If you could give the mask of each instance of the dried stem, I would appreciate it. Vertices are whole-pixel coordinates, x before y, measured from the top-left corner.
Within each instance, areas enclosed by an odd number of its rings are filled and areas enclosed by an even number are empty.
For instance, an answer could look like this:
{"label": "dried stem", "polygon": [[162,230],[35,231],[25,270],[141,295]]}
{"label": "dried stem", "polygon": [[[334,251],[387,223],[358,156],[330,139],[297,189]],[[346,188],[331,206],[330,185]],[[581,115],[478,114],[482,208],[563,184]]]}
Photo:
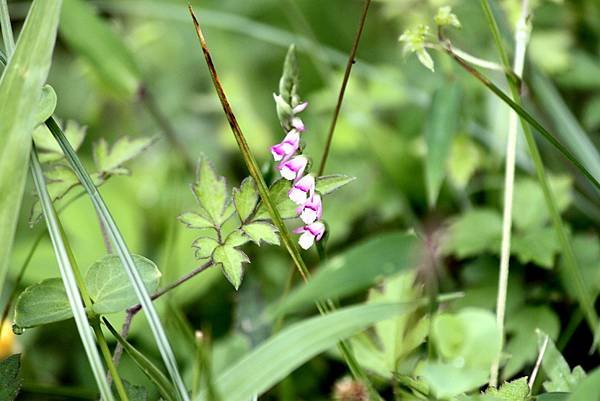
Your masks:
{"label": "dried stem", "polygon": [[531,391],[535,382],[538,373],[549,341],[549,337],[550,336],[546,335],[543,343],[540,349],[538,357],[534,366],[534,368],[531,375],[529,379],[528,386],[530,390]]}
{"label": "dried stem", "polygon": [[[496,311],[496,316],[498,328],[501,334],[501,350],[504,343],[504,329],[507,295],[511,241],[513,197],[517,137],[519,120],[517,113],[511,110],[509,116],[509,122],[506,152],[504,194],[503,224],[497,298]],[[515,30],[515,56],[513,64],[513,70],[515,75],[521,78],[523,73],[526,49],[528,38],[528,28],[527,23],[529,11],[529,0],[522,0],[521,15]],[[490,372],[490,386],[497,387],[500,361],[500,354],[493,361]]]}
{"label": "dried stem", "polygon": [[358,27],[354,41],[348,58],[342,83],[339,93],[332,120],[323,152],[318,172],[318,177],[323,174],[330,149],[337,121],[343,101],[347,84],[349,79],[352,68],[356,60],[355,59],[357,51],[364,28],[369,7],[371,3],[371,0],[365,0],[363,9]]}

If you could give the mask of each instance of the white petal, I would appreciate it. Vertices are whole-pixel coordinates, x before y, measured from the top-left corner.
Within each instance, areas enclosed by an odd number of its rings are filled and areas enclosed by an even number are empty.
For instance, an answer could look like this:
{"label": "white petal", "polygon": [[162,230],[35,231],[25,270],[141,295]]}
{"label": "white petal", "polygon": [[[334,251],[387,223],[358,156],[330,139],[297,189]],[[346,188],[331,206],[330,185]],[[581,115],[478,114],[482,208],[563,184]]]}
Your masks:
{"label": "white petal", "polygon": [[298,242],[301,247],[306,250],[308,250],[314,243],[314,238],[310,233],[306,232],[300,236],[300,237]]}
{"label": "white petal", "polygon": [[300,217],[304,223],[308,225],[309,224],[314,223],[317,218],[317,212],[309,208],[305,208],[302,212]]}
{"label": "white petal", "polygon": [[294,180],[296,177],[296,172],[295,172],[290,169],[286,167],[284,167],[280,170],[280,175],[281,173],[282,177],[288,180]]}
{"label": "white petal", "polygon": [[303,191],[299,189],[295,188],[292,188],[288,193],[289,198],[295,203],[299,205],[303,204],[306,202],[307,198],[307,194]]}

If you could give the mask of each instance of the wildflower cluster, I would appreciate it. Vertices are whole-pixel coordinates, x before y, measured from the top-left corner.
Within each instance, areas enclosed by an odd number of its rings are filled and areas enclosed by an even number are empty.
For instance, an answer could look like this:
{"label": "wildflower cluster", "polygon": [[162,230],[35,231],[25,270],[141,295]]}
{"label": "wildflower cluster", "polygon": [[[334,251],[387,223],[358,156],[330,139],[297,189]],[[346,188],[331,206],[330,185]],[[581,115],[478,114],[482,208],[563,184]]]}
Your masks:
{"label": "wildflower cluster", "polygon": [[[408,29],[399,37],[399,41],[404,44],[403,51],[405,54],[410,53],[415,53],[420,63],[433,72],[434,70],[434,61],[426,49],[431,46],[430,39],[435,39],[430,32],[429,25],[420,24],[412,29]],[[439,30],[446,27],[461,28],[461,24],[457,16],[453,13],[450,6],[444,6],[439,8],[434,18],[434,21]]]}
{"label": "wildflower cluster", "polygon": [[316,190],[316,180],[314,176],[306,171],[309,169],[309,159],[302,154],[301,137],[305,130],[305,126],[298,114],[305,110],[309,103],[300,101],[297,93],[298,83],[297,67],[293,45],[288,52],[284,66],[283,75],[279,84],[279,94],[274,94],[278,117],[286,135],[283,141],[271,147],[271,152],[275,161],[279,162],[277,168],[284,180],[292,181],[292,185],[288,192],[289,198],[297,205],[296,214],[303,221],[304,225],[294,230],[295,234],[300,234],[299,245],[304,249],[309,249],[314,243],[322,238],[325,232],[325,226],[321,220],[322,212],[322,201],[321,196]]}

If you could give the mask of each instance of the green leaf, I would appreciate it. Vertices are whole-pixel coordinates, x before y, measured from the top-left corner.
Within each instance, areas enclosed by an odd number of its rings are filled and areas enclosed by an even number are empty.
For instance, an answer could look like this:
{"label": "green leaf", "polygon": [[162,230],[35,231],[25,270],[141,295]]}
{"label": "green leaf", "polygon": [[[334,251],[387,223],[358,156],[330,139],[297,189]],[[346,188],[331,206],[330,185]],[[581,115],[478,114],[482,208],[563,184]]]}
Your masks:
{"label": "green leaf", "polygon": [[0,288],[4,288],[5,279],[12,247],[29,165],[32,133],[36,123],[36,113],[51,62],[51,58],[55,40],[61,1],[48,1],[38,0],[33,2],[18,39],[15,51],[2,73],[0,80],[0,192],[0,246]]}
{"label": "green leaf", "polygon": [[416,52],[415,52],[420,63],[427,68],[432,72],[434,72],[434,62],[427,50],[424,48],[423,48],[416,50]]}
{"label": "green leaf", "polygon": [[[50,196],[53,202],[63,198],[71,189],[79,185],[79,181],[72,169],[65,165],[61,164],[52,164],[46,171],[44,174],[47,180],[47,188]],[[32,226],[38,222],[42,215],[42,210],[38,199],[36,198],[31,210],[29,222]]]}
{"label": "green leaf", "polygon": [[329,259],[320,267],[309,281],[292,290],[282,303],[270,308],[270,312],[276,315],[284,314],[312,304],[317,300],[322,300],[346,296],[370,287],[385,277],[393,275],[401,271],[418,265],[422,250],[420,241],[412,234],[405,234],[395,232],[381,235],[358,244],[336,256]]}
{"label": "green leaf", "polygon": [[299,77],[299,69],[296,55],[295,46],[293,44],[289,46],[284,63],[282,75],[279,82],[279,94],[287,104],[293,107],[297,105],[297,96]]}
{"label": "green leaf", "polygon": [[[246,401],[256,394],[261,395],[291,373],[295,369],[318,354],[325,351],[340,341],[355,334],[376,322],[393,317],[399,314],[410,312],[415,308],[416,304],[385,304],[363,305],[344,308],[323,316],[314,317],[292,325],[283,330],[260,345],[234,365],[230,367],[216,378],[215,383],[219,393],[226,396],[227,401]],[[194,401],[207,401],[207,395],[204,391]]]}
{"label": "green leaf", "polygon": [[[544,225],[550,221],[550,216],[541,187],[535,179],[529,178],[520,178],[515,183],[514,189],[513,212],[513,223],[518,229],[526,230]],[[568,176],[549,176],[549,184],[554,195],[559,212],[563,212],[570,204],[572,200],[572,178]]]}
{"label": "green leaf", "polygon": [[228,280],[234,287],[237,291],[241,283],[243,275],[243,263],[249,263],[250,261],[244,252],[240,251],[229,245],[221,245],[216,248],[213,253],[213,259],[216,264],[220,264],[224,274]]}
{"label": "green leaf", "polygon": [[502,219],[500,215],[497,211],[490,209],[481,208],[469,210],[455,219],[449,227],[443,246],[446,252],[455,253],[458,257],[463,258],[478,255],[484,252],[490,252],[495,253],[499,252],[502,233]]}
{"label": "green leaf", "polygon": [[[60,147],[49,130],[46,125],[40,125],[33,131],[33,139],[39,154],[40,161],[44,163],[57,161],[65,157]],[[65,135],[74,149],[78,150],[83,142],[86,134],[86,127],[81,126],[74,121],[70,120],[65,123],[64,131]]]}
{"label": "green leaf", "polygon": [[430,389],[436,397],[444,399],[456,396],[468,391],[477,389],[487,382],[489,374],[489,368],[460,367],[449,364],[427,361],[422,368],[420,374],[427,383]]}
{"label": "green leaf", "polygon": [[538,228],[534,227],[525,232],[515,233],[512,239],[511,253],[516,256],[523,265],[532,262],[541,267],[550,268],[554,267],[554,257],[560,250],[560,245],[556,236],[556,231],[551,227],[540,227]]}
{"label": "green leaf", "polygon": [[274,245],[279,245],[280,243],[278,234],[276,228],[272,224],[264,222],[255,222],[242,226],[242,230],[247,234],[250,239],[260,246],[260,243],[263,242]]}
{"label": "green leaf", "polygon": [[242,222],[245,222],[253,213],[257,205],[259,197],[255,182],[251,177],[246,177],[242,182],[239,190],[234,187],[233,194],[233,200],[239,217]]}
{"label": "green leaf", "polygon": [[19,295],[15,305],[15,325],[21,328],[28,328],[69,319],[73,317],[71,307],[62,280],[58,278],[51,278],[28,287]]}
{"label": "green leaf", "polygon": [[546,393],[538,395],[535,399],[537,400],[535,401],[567,401],[568,399],[569,393],[565,392],[549,392],[551,393]]}
{"label": "green leaf", "polygon": [[65,0],[61,19],[60,30],[61,36],[70,47],[90,65],[107,87],[111,88],[114,93],[120,96],[131,98],[137,94],[141,84],[141,74],[132,54],[127,48],[120,37],[101,19],[97,16],[95,10],[88,2],[79,0]]}
{"label": "green leaf", "polygon": [[447,163],[448,176],[452,180],[454,184],[460,188],[465,188],[473,175],[483,164],[484,154],[478,145],[466,135],[458,135],[453,140],[449,157]]}
{"label": "green leaf", "polygon": [[43,124],[49,117],[53,115],[56,107],[57,101],[57,96],[53,88],[49,85],[44,85],[42,89],[41,97],[39,103],[37,111],[36,110],[35,120],[37,124]]}
{"label": "green leaf", "polygon": [[144,387],[136,385],[131,384],[124,379],[123,382],[129,401],[147,401],[148,398],[147,391]]}
{"label": "green leaf", "polygon": [[176,218],[184,224],[189,228],[198,229],[213,228],[214,224],[210,221],[208,216],[206,216],[205,212],[202,211],[197,213],[195,212],[185,212]]}
{"label": "green leaf", "polygon": [[125,136],[119,138],[110,148],[104,137],[95,143],[93,152],[94,156],[94,161],[98,172],[106,174],[123,175],[129,174],[129,170],[121,166],[139,155],[155,142],[156,138],[152,137],[146,137],[132,138]]}
{"label": "green leaf", "polygon": [[238,247],[250,241],[250,238],[240,229],[236,229],[229,234],[225,240],[225,244],[232,247]]}
{"label": "green leaf", "polygon": [[449,155],[453,137],[457,130],[460,113],[460,86],[455,82],[450,82],[445,84],[434,92],[432,103],[428,114],[427,125],[425,132],[425,138],[427,147],[427,151],[425,159],[425,174],[429,205],[432,206],[436,203],[440,189],[446,173],[446,167],[447,159]]}
{"label": "green leaf", "polygon": [[432,326],[432,339],[439,353],[446,361],[470,367],[488,369],[492,362],[497,356],[500,351],[500,335],[494,315],[487,310],[475,308],[465,308],[455,314],[443,313],[435,316]]}
{"label": "green leaf", "polygon": [[[576,366],[572,371],[564,358],[556,347],[553,341],[549,339],[547,345],[542,364],[542,369],[549,380],[545,381],[543,386],[547,392],[570,392],[576,389],[579,384],[587,375],[580,366]],[[537,331],[538,343],[541,345],[545,340],[546,334],[539,330]]]}
{"label": "green leaf", "polygon": [[142,353],[133,346],[119,334],[109,322],[104,318],[103,320],[106,326],[115,338],[123,347],[125,351],[142,371],[156,386],[161,396],[168,401],[178,401],[175,396],[176,392],[171,383],[159,368],[158,368]]}
{"label": "green leaf", "polygon": [[493,396],[500,401],[527,401],[529,398],[529,388],[527,380],[527,376],[513,381],[502,384],[500,388],[498,389],[491,387],[486,390],[485,394]]}
{"label": "green leaf", "polygon": [[16,354],[8,357],[0,362],[0,400],[5,401],[13,401],[17,396],[20,390],[23,381],[20,372],[21,365],[20,358],[20,354]]}
{"label": "green leaf", "polygon": [[[117,255],[106,255],[92,265],[89,269],[85,277],[85,283],[89,292],[90,296],[94,302],[93,309],[96,314],[104,314],[121,312],[137,303],[137,298],[120,259]],[[151,260],[139,255],[132,255],[137,269],[148,292],[151,293],[155,292],[158,287],[161,274],[157,267]]]}
{"label": "green leaf", "polygon": [[230,215],[229,211],[234,212],[228,207],[229,199],[227,192],[225,178],[217,176],[213,166],[206,158],[202,158],[198,164],[196,180],[192,187],[192,189],[200,205],[205,211],[215,226],[220,226]]}
{"label": "green leaf", "polygon": [[[593,176],[600,177],[600,155],[597,148],[586,133],[568,108],[558,92],[554,87],[550,81],[539,74],[532,74],[531,79],[531,84],[536,96],[536,100],[541,104],[547,115],[551,120],[556,128],[555,132],[564,142],[574,154]],[[586,75],[597,78],[599,75]],[[600,70],[597,66],[596,70]]]}
{"label": "green leaf", "polygon": [[600,392],[598,391],[600,388],[600,369],[597,368],[589,375],[581,380],[577,386],[573,390],[566,400],[567,401],[600,401]]}
{"label": "green leaf", "polygon": [[198,259],[203,259],[210,258],[213,253],[215,248],[219,245],[218,241],[212,238],[208,237],[200,237],[195,240],[192,244],[193,247],[196,248],[195,253],[195,257]]}
{"label": "green leaf", "polygon": [[560,327],[560,322],[555,312],[549,306],[524,306],[509,312],[506,321],[506,331],[510,339],[506,346],[505,352],[509,355],[509,359],[502,372],[504,378],[510,378],[519,372],[526,364],[535,362],[539,352],[537,338],[535,334],[537,330],[541,330],[549,335],[552,340],[557,338]]}
{"label": "green leaf", "polygon": [[316,179],[316,190],[323,195],[326,195],[335,191],[355,180],[357,178],[351,176],[340,174],[336,174],[334,175],[321,176]]}
{"label": "green leaf", "polygon": [[[278,179],[269,187],[269,195],[276,208],[280,213],[282,218],[285,219],[295,218],[297,205],[289,199],[288,192],[292,185],[290,181],[283,179]],[[262,200],[259,204],[257,211],[252,221],[271,219],[268,210]]]}

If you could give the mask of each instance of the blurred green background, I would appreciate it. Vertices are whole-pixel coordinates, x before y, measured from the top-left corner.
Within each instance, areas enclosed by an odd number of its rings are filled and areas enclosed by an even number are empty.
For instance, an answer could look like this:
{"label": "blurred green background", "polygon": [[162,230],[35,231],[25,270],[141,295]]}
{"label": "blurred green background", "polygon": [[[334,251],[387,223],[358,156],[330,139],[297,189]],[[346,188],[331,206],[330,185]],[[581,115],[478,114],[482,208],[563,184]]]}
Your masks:
{"label": "blurred green background", "polygon": [[[336,130],[326,172],[352,175],[358,179],[326,200],[324,216],[331,230],[327,249],[332,255],[361,240],[389,231],[418,228],[443,260],[441,290],[466,290],[462,304],[494,308],[502,201],[503,160],[509,110],[443,54],[434,54],[436,74],[424,69],[414,57],[404,57],[397,37],[406,29],[418,23],[429,23],[438,6],[451,3],[464,28],[451,34],[455,46],[485,59],[498,59],[481,11],[474,0],[374,0]],[[225,90],[259,164],[270,163],[268,147],[282,138],[273,102],[287,46],[297,44],[301,78],[300,96],[310,103],[303,116],[307,128],[305,152],[318,164],[339,90],[344,67],[363,5],[359,0],[209,0],[192,2],[208,41]],[[197,234],[176,221],[177,215],[196,206],[189,186],[194,179],[182,155],[172,148],[136,92],[125,92],[59,34],[49,81],[58,95],[57,116],[87,126],[87,136],[79,153],[91,166],[92,144],[101,137],[112,143],[121,136],[160,136],[160,140],[130,165],[132,175],[112,178],[101,190],[132,251],[156,261],[163,274],[162,283],[169,283],[198,265],[190,245]],[[204,154],[235,187],[248,174],[212,86],[184,1],[172,0],[114,1],[90,1],[132,54],[142,81],[194,160]],[[597,155],[600,127],[600,3],[594,0],[552,1],[534,1],[533,28],[525,77],[526,106],[562,139],[582,129],[593,145],[587,152]],[[158,301],[178,355],[183,362],[193,348],[184,328],[209,330],[217,343],[217,363],[223,365],[267,336],[269,330],[252,324],[264,306],[281,297],[290,273],[290,260],[279,247],[249,247],[251,259],[240,292],[235,292],[217,269],[207,271]],[[532,176],[532,166],[521,136],[519,143],[515,223],[517,232],[509,295],[509,316],[520,307],[542,307],[555,338],[576,308],[553,268],[560,264],[559,248],[550,227],[541,192]],[[573,234],[576,251],[591,288],[600,290],[599,195],[557,152],[540,142],[547,168],[553,175],[564,216]],[[72,321],[28,331],[16,340],[24,355],[25,378],[28,383],[61,384],[93,389],[93,382]],[[452,81],[460,88],[459,116],[445,165],[445,179],[437,203],[429,207],[424,175],[425,133],[433,91]],[[92,205],[84,196],[61,214],[79,265],[88,266],[105,253]],[[344,373],[344,365],[320,356],[292,375],[277,399],[326,399],[333,382]],[[34,197],[26,196],[11,265],[13,279],[43,223],[30,229],[27,223]],[[50,242],[42,241],[21,284],[25,286],[59,274]],[[574,334],[582,343],[567,346],[566,356],[593,367],[598,358],[586,355],[591,336],[583,324]],[[501,0],[495,10],[511,44],[510,28],[518,16],[518,0]],[[152,341],[143,318],[136,318],[131,337],[133,343],[152,353]],[[9,2],[16,28],[27,11],[27,2]],[[129,360],[123,360],[124,377],[135,383],[145,383]],[[501,73],[486,73],[506,89]],[[305,253],[310,266],[317,264],[316,254]]]}

